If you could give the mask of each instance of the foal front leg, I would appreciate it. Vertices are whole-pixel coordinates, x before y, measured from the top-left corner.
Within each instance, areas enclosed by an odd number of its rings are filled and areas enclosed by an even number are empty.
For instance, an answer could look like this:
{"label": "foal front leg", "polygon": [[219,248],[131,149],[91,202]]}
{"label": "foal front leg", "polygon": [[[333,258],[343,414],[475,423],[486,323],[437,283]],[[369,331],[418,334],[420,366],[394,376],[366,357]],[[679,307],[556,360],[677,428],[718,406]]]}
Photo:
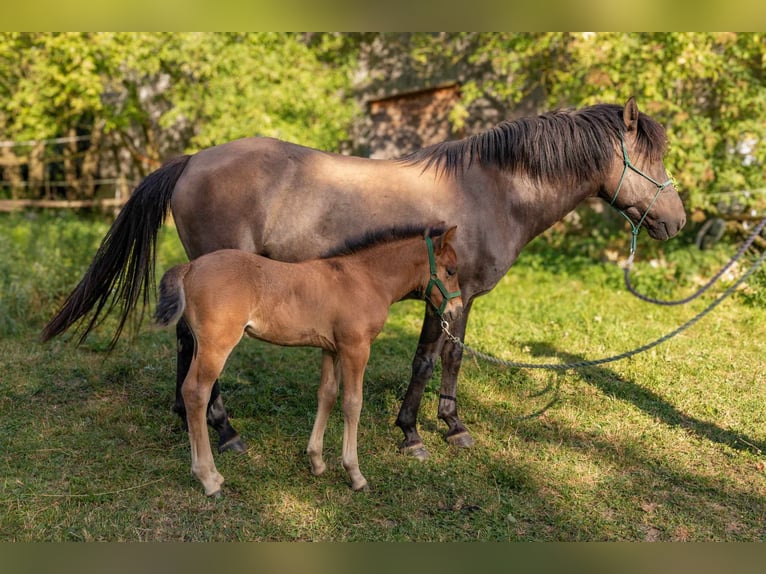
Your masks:
{"label": "foal front leg", "polygon": [[340,379],[341,375],[337,355],[329,351],[323,351],[322,360],[321,381],[317,392],[318,400],[317,413],[307,449],[307,454],[310,461],[312,473],[318,476],[325,472],[326,464],[323,459],[323,439],[329,417],[337,398]]}
{"label": "foal front leg", "polygon": [[357,446],[358,427],[362,405],[363,395],[363,378],[370,351],[369,344],[365,346],[349,349],[345,352],[341,351],[340,358],[343,380],[343,401],[344,425],[342,463],[350,478],[353,490],[357,491],[365,489],[368,483],[359,468]]}

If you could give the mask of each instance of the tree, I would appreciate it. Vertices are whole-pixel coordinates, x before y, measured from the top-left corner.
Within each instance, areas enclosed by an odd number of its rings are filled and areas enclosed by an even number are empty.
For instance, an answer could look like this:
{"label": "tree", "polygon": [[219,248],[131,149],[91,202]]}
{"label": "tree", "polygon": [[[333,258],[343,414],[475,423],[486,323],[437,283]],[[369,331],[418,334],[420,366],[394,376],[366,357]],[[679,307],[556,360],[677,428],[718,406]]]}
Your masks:
{"label": "tree", "polygon": [[469,57],[471,63],[490,62],[494,72],[490,78],[479,81],[469,81],[465,87],[465,106],[482,94],[492,94],[510,107],[529,98],[537,98],[542,109],[607,102],[621,103],[634,94],[644,110],[654,116],[667,128],[670,144],[667,164],[693,207],[709,207],[718,192],[763,188],[766,160],[766,35],[758,33],[563,33],[499,34],[476,34],[472,41],[476,49]]}
{"label": "tree", "polygon": [[278,137],[334,151],[346,139],[356,108],[353,98],[347,98],[353,54],[348,49],[332,55],[339,44],[338,35],[321,35],[308,42],[304,35],[278,33],[236,34],[198,33],[0,33],[0,96],[4,104],[0,111],[0,140],[37,142],[67,136],[63,149],[3,146],[0,164],[5,167],[4,180],[20,182],[22,166],[31,189],[39,188],[33,174],[55,163],[71,197],[94,194],[93,177],[97,171],[140,178],[169,156],[245,136],[262,135]]}

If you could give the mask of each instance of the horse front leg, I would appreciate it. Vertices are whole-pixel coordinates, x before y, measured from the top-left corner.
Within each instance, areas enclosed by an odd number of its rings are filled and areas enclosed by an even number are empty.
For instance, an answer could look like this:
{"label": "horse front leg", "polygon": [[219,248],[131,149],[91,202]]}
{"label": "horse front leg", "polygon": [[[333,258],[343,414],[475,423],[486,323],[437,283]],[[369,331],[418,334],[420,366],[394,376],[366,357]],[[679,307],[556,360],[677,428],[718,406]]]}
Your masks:
{"label": "horse front leg", "polygon": [[440,325],[440,320],[427,304],[426,312],[416,353],[412,363],[412,376],[395,423],[403,432],[405,437],[399,448],[405,454],[411,455],[421,460],[425,460],[430,456],[417,430],[417,416],[425,387],[431,377],[444,340]]}
{"label": "horse front leg", "polygon": [[[445,438],[449,444],[460,447],[472,447],[474,442],[472,437],[459,418],[457,410],[457,381],[462,362],[463,348],[447,339],[441,351],[442,365],[442,379],[438,412],[438,416],[449,426]],[[472,302],[470,300],[464,307],[461,316],[452,322],[450,329],[451,333],[463,342]]]}
{"label": "horse front leg", "polygon": [[[239,435],[230,423],[220,392],[219,380],[215,379],[207,407],[207,422],[219,435],[218,451],[223,452],[229,450],[236,452],[245,452],[246,446]],[[176,325],[177,341],[177,359],[176,396],[173,410],[182,420],[184,428],[188,429],[187,416],[182,389],[195,352],[195,344],[193,335],[183,316]]]}
{"label": "horse front leg", "polygon": [[317,413],[307,449],[307,454],[310,461],[312,473],[316,476],[323,474],[326,469],[326,464],[323,459],[323,439],[329,416],[337,399],[339,384],[341,377],[337,355],[328,351],[323,351],[322,360],[322,366],[320,386],[317,392],[318,400]]}

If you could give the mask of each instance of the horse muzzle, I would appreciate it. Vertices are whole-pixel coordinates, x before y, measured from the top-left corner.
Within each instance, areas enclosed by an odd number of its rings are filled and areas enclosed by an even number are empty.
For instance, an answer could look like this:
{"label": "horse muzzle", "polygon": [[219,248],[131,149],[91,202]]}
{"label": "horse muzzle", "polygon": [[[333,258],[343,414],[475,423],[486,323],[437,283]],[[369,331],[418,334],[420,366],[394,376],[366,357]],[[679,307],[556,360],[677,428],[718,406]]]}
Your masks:
{"label": "horse muzzle", "polygon": [[685,225],[686,221],[686,215],[679,218],[669,218],[655,219],[647,217],[644,222],[644,224],[650,237],[656,240],[667,240],[677,235]]}

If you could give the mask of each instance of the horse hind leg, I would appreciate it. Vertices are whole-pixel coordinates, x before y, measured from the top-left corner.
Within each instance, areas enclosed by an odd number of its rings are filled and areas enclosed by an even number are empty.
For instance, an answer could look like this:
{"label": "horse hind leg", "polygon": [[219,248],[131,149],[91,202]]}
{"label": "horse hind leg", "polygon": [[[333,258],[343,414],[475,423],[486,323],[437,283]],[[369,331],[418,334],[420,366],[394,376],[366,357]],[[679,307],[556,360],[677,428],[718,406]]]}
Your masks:
{"label": "horse hind leg", "polygon": [[[237,452],[245,452],[246,446],[239,434],[231,424],[222,400],[219,381],[216,379],[213,385],[207,408],[207,423],[219,434],[218,452],[230,451]],[[177,335],[177,377],[176,396],[173,410],[182,420],[184,427],[188,429],[186,410],[182,390],[194,353],[194,337],[185,320],[181,318],[177,323],[176,329]]]}
{"label": "horse hind leg", "polygon": [[337,399],[340,377],[340,373],[337,356],[329,351],[323,351],[320,387],[317,392],[318,402],[317,413],[307,448],[307,453],[310,462],[312,473],[317,477],[326,471],[326,464],[323,458],[323,440],[329,416]]}

